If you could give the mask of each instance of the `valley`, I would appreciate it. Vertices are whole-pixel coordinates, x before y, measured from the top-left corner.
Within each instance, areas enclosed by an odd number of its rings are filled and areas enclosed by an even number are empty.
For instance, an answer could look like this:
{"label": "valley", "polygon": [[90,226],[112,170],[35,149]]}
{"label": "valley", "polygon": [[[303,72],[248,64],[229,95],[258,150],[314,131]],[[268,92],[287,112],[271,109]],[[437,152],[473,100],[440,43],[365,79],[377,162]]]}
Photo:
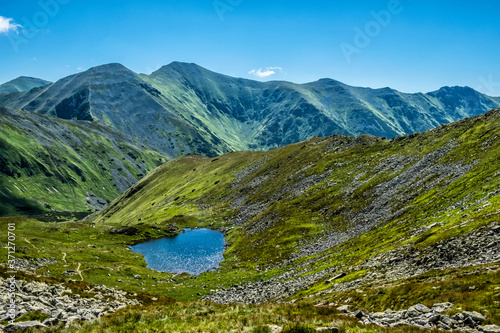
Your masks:
{"label": "valley", "polygon": [[[22,279],[62,283],[78,294],[93,298],[87,291],[98,285],[125,291],[125,297],[139,301],[142,306],[114,310],[95,322],[82,321],[83,312],[62,314],[46,331],[85,332],[116,331],[120,329],[139,330],[154,327],[161,331],[183,331],[195,327],[203,331],[256,331],[261,325],[308,325],[312,327],[335,327],[351,331],[380,331],[392,321],[402,325],[391,329],[405,331],[439,327],[447,329],[480,329],[484,332],[494,332],[500,320],[499,267],[500,254],[498,208],[500,178],[498,170],[500,108],[481,115],[442,126],[426,132],[399,137],[389,140],[366,135],[351,137],[340,135],[312,139],[263,152],[234,152],[216,157],[189,155],[170,160],[133,185],[105,208],[81,222],[47,223],[23,217],[8,217],[0,219],[2,229],[15,222],[18,238],[15,269],[22,273]],[[220,269],[195,276],[149,270],[142,256],[130,251],[127,245],[179,233],[182,228],[208,228],[224,232],[227,243]],[[450,303],[441,313],[424,310],[402,320],[395,317],[421,303],[431,309]],[[437,316],[436,322],[425,321],[425,312]],[[45,314],[51,318],[54,310],[42,308]],[[228,321],[232,313],[238,320]]]}

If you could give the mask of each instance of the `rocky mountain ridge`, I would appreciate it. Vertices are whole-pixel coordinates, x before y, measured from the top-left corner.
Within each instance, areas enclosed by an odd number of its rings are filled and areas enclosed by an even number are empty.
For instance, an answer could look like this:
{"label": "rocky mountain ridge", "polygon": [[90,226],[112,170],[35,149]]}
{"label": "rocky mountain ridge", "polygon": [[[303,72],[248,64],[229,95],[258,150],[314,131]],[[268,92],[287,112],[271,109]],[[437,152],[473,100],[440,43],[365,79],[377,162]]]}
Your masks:
{"label": "rocky mountain ridge", "polygon": [[140,142],[171,158],[193,153],[214,156],[232,151],[249,150],[265,150],[309,139],[314,136],[324,137],[335,134],[352,135],[366,134],[388,138],[425,131],[440,125],[483,113],[500,105],[500,100],[482,94],[468,87],[445,87],[437,91],[424,94],[405,94],[389,88],[375,89],[353,87],[331,79],[324,79],[306,84],[297,84],[281,81],[261,82],[231,77],[213,72],[194,64],[174,62],[148,75],[135,73],[119,64],[111,64],[95,67],[88,70],[62,79],[50,85],[35,88],[30,91],[0,96],[0,106],[49,115],[65,119],[94,121],[131,135]]}

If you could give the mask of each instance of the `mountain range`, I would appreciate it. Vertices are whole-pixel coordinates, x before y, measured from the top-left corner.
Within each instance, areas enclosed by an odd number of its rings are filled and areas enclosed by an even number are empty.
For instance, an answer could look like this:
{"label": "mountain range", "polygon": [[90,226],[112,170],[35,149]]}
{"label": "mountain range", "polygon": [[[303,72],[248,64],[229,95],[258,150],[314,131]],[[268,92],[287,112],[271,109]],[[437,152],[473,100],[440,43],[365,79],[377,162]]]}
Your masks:
{"label": "mountain range", "polygon": [[374,136],[390,138],[431,129],[442,124],[483,113],[500,105],[500,99],[487,96],[467,87],[445,87],[431,93],[405,94],[389,88],[375,89],[352,87],[329,78],[306,84],[296,84],[282,81],[260,82],[217,74],[194,64],[174,62],[148,75],[136,73],[119,64],[110,64],[96,67],[51,83],[40,79],[21,77],[0,86],[5,93],[0,93],[0,172],[0,194],[4,198],[0,207],[0,215],[16,214],[20,212],[41,213],[66,210],[86,212],[101,208],[154,168],[167,160],[189,154],[197,154],[213,157],[229,152],[249,150],[262,151],[318,137],[324,137],[335,134],[350,135],[369,134]]}
{"label": "mountain range", "polygon": [[139,143],[148,146],[170,158],[192,153],[214,156],[232,151],[251,150],[266,150],[305,140],[315,136],[323,137],[335,134],[352,135],[366,134],[388,138],[425,131],[440,125],[483,113],[500,105],[500,99],[487,96],[467,87],[445,87],[430,93],[405,94],[389,88],[375,89],[353,87],[331,79],[323,79],[309,84],[296,84],[282,81],[260,82],[217,74],[194,64],[174,62],[148,75],[135,73],[119,64],[110,64],[97,67],[27,91],[10,94],[0,94],[0,106],[67,119],[94,121],[131,136]]}
{"label": "mountain range", "polygon": [[[223,76],[191,64],[173,63],[149,75],[137,74],[118,64],[100,66],[50,84],[18,85],[18,92],[0,93],[0,216],[0,223],[9,233],[0,233],[2,245],[16,242],[15,256],[3,250],[0,255],[0,290],[7,295],[12,270],[16,270],[16,294],[20,311],[15,312],[16,322],[8,323],[5,310],[0,321],[0,331],[45,326],[43,330],[73,332],[134,331],[273,332],[336,332],[454,330],[494,333],[500,332],[500,244],[498,236],[500,229],[500,108],[485,112],[500,101],[466,87],[448,87],[426,94],[404,94],[391,89],[356,88],[328,79],[301,85],[285,82],[260,82]],[[181,234],[183,228],[208,228],[225,233],[224,259],[218,268],[195,276],[152,270],[129,245]],[[10,298],[0,297],[0,304],[7,306]],[[164,255],[165,260],[178,260],[172,255]]]}

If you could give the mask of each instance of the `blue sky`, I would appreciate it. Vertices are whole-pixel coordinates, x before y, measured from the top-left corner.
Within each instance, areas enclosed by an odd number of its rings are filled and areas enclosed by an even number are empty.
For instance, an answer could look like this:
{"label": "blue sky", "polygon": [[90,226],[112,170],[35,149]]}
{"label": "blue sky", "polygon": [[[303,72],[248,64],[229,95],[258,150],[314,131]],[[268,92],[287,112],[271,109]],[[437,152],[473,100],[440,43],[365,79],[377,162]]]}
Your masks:
{"label": "blue sky", "polygon": [[141,1],[119,0],[17,0],[0,2],[0,83],[22,75],[38,77],[52,81],[97,65],[118,61],[136,72],[148,73],[173,61],[194,62],[211,70],[232,76],[263,80],[285,80],[300,83],[308,82],[327,77],[352,85],[377,88],[388,86],[404,92],[428,92],[446,85],[466,85],[494,96],[500,96],[500,19],[500,0],[473,1],[379,0],[361,1],[331,0],[327,1],[269,0],[145,0]]}

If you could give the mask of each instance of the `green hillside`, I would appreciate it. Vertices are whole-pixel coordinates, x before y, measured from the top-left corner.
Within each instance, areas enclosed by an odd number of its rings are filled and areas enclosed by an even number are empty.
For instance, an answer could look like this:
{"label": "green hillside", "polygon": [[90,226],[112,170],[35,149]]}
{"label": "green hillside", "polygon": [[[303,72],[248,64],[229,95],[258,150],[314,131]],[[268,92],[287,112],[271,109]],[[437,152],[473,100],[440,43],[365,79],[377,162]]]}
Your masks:
{"label": "green hillside", "polygon": [[[500,259],[498,251],[482,257],[481,249],[493,240],[490,236],[480,237],[473,250],[460,254],[453,252],[444,259],[435,259],[435,244],[452,247],[457,240],[477,239],[470,235],[478,230],[486,232],[494,227],[499,213],[499,137],[500,109],[484,115],[440,127],[425,133],[386,140],[368,136],[354,137],[337,136],[314,139],[265,152],[237,152],[214,158],[191,155],[168,162],[135,185],[99,214],[96,223],[101,227],[131,226],[137,224],[174,223],[181,227],[202,226],[227,230],[228,247],[225,253],[224,268],[230,271],[241,270],[256,278],[263,272],[273,271],[275,275],[274,286],[266,293],[258,288],[271,288],[257,282],[249,291],[226,290],[208,298],[220,302],[252,302],[306,297],[333,292],[336,284],[347,285],[356,279],[361,286],[369,276],[372,283],[380,283],[425,273],[433,270],[481,263],[490,264]],[[390,274],[378,276],[385,260],[392,258],[400,263]],[[342,272],[348,276],[332,283],[323,283]],[[418,258],[401,253],[416,253],[420,256],[429,255],[429,259],[419,262]]]}
{"label": "green hillside", "polygon": [[[311,331],[314,327],[335,326],[346,332],[420,332],[423,327],[451,329],[478,328],[487,333],[495,329],[481,325],[500,324],[500,273],[499,214],[500,108],[483,115],[446,125],[424,133],[387,140],[370,136],[348,137],[340,135],[313,139],[265,152],[238,152],[212,158],[192,154],[169,161],[134,185],[98,214],[83,222],[46,223],[19,217],[0,218],[1,227],[15,225],[18,244],[17,263],[32,273],[26,274],[20,269],[18,279],[62,284],[72,289],[72,299],[92,299],[95,286],[105,286],[140,301],[142,305],[110,312],[101,320],[81,322],[75,320],[68,328],[62,320],[47,332],[106,332],[135,331],[184,332],[193,330],[204,332],[270,332],[263,325],[277,325],[291,332]],[[195,276],[155,271],[148,268],[142,256],[131,251],[127,245],[177,233],[187,228],[205,227],[224,231],[227,243],[220,269]],[[388,321],[402,310],[409,315],[417,303],[419,308],[445,306],[433,325],[429,316],[413,321],[407,317],[405,323],[420,327],[392,326]],[[29,312],[19,318],[38,318],[44,314]],[[343,315],[341,306],[351,306],[351,317]],[[7,274],[5,266],[0,268],[0,277]],[[0,254],[3,263],[7,257],[5,251]],[[363,322],[353,316],[362,316]]]}
{"label": "green hillside", "polygon": [[14,112],[0,107],[0,215],[31,214],[45,214],[51,212],[51,218],[62,212],[76,212],[87,213],[99,209],[123,192],[139,179],[167,160],[163,156],[145,147],[136,144],[126,136],[94,123],[88,122],[77,123],[27,112]]}
{"label": "green hillside", "polygon": [[52,83],[48,81],[36,78],[22,76],[17,78],[0,85],[0,93],[6,93],[23,92],[28,91],[34,88],[45,86]]}

